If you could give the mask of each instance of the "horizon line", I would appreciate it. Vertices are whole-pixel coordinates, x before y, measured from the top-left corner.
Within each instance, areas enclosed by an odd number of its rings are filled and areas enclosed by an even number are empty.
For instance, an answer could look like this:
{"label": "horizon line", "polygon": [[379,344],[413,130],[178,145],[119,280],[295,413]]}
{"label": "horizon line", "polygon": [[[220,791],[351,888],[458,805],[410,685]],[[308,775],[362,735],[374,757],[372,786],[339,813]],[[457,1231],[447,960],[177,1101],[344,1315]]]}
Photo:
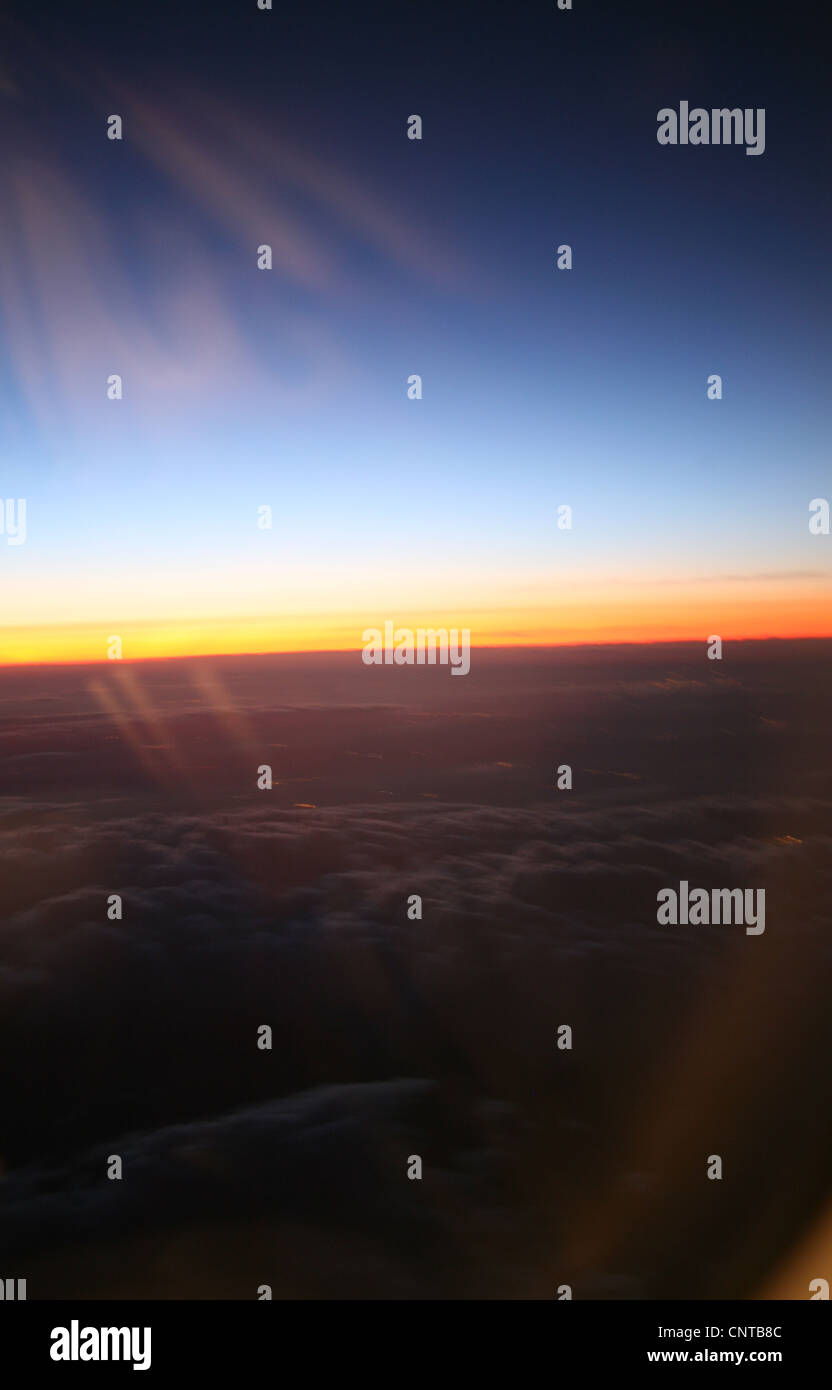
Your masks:
{"label": "horizon line", "polygon": [[[32,660],[0,661],[0,670],[52,667],[91,667],[162,662],[268,657],[362,655],[360,647],[300,648],[260,651],[249,650],[129,656],[80,659]],[[578,650],[588,648],[698,646],[709,641],[708,636],[700,639],[688,638],[593,640],[538,643],[531,642],[470,644],[470,650],[485,652]],[[827,635],[811,634],[753,636],[741,637],[720,635],[723,645],[780,642],[831,642],[831,633]],[[439,662],[426,664],[439,666]]]}

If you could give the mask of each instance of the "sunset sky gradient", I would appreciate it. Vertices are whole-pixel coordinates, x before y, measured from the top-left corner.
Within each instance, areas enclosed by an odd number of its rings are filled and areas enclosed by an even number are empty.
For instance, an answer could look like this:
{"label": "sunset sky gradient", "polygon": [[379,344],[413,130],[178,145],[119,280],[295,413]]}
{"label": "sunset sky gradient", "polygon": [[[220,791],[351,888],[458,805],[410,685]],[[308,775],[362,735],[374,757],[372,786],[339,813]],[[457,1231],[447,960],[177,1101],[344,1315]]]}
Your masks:
{"label": "sunset sky gradient", "polygon": [[[30,1302],[123,1301],[171,1301],[260,1302],[505,1300],[652,1303],[696,1302],[678,1321],[702,1327],[735,1300],[806,1300],[829,1271],[832,850],[832,537],[809,530],[814,499],[832,499],[828,88],[817,9],[592,0],[410,5],[155,0],[6,0],[0,20],[0,978],[0,1270],[27,1281]],[[658,145],[656,112],[680,104],[766,110],[766,149]],[[450,628],[449,663],[364,664],[365,631]],[[683,886],[765,908],[765,932],[749,936],[741,920],[666,922],[656,909]],[[25,542],[6,529],[16,499],[26,499]],[[410,114],[424,118],[423,140],[405,138]],[[574,270],[555,268],[560,245],[573,247]],[[112,113],[125,123],[121,142],[105,136]]]}
{"label": "sunset sky gradient", "polygon": [[[343,65],[315,67],[314,14],[275,26],[260,12],[214,16],[191,35],[186,6],[172,18],[168,61],[134,15],[95,29],[95,5],[62,52],[39,50],[36,30],[8,25],[9,61],[0,74],[6,195],[0,226],[2,497],[27,498],[27,543],[0,546],[0,663],[105,660],[109,635],[122,636],[125,657],[360,648],[363,628],[384,624],[470,628],[472,646],[832,635],[832,542],[808,532],[809,501],[829,494],[827,259],[811,164],[828,137],[788,101],[788,66],[743,77],[768,115],[766,156],[751,160],[733,148],[673,149],[656,144],[656,110],[684,95],[708,105],[751,100],[731,74],[698,76],[683,48],[623,27],[600,59],[589,15],[571,14],[568,40],[554,8],[545,42],[487,32],[466,71],[460,33],[408,37],[408,92],[398,78],[400,31],[360,46],[344,18]],[[555,247],[573,245],[575,270],[555,270]],[[404,138],[410,111],[423,114],[424,140]],[[106,116],[123,115],[124,141],[106,140]],[[725,399],[706,400],[709,373],[724,376]],[[256,269],[256,247],[273,246],[275,270]],[[121,373],[125,399],[107,400],[106,378]],[[423,375],[424,399],[407,400],[409,374]],[[573,507],[573,530],[556,528],[560,503]],[[257,530],[257,508],[272,506],[273,530]],[[177,44],[188,44],[187,76],[175,64]],[[795,116],[805,118],[795,158]]]}

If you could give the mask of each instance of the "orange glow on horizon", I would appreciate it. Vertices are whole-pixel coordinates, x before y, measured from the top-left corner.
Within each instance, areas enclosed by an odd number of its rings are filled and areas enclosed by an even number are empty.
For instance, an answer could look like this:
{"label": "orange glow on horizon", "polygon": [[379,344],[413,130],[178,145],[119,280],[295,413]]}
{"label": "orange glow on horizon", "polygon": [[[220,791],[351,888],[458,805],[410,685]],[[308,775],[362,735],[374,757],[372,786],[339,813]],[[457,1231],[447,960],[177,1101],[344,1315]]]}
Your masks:
{"label": "orange glow on horizon", "polygon": [[195,619],[179,619],[0,627],[0,666],[35,664],[65,664],[106,662],[109,637],[121,636],[124,661],[182,657],[361,650],[364,629],[384,627],[385,620],[392,620],[397,628],[469,628],[471,647],[551,646],[630,643],[705,642],[712,633],[725,640],[832,638],[832,603],[815,589],[810,594],[731,599],[687,595],[685,601],[664,598],[638,602],[617,597],[608,602],[572,600],[557,611],[551,603],[537,608],[440,612],[406,612]]}

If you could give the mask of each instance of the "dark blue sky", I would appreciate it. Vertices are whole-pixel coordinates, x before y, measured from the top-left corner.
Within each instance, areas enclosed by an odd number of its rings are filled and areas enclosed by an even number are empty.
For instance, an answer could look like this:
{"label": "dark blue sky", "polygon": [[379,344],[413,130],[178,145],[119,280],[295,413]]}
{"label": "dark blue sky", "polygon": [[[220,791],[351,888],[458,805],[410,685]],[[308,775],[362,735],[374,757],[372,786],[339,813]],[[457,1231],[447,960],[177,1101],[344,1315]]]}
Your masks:
{"label": "dark blue sky", "polygon": [[[9,620],[19,625],[263,614],[287,608],[314,626],[335,615],[446,610],[499,637],[535,630],[553,639],[585,628],[628,583],[630,611],[657,629],[670,620],[650,607],[649,593],[684,584],[693,624],[707,621],[700,596],[721,594],[711,622],[731,625],[744,601],[780,615],[770,630],[796,632],[795,610],[814,615],[829,596],[829,543],[808,533],[808,502],[829,493],[829,140],[820,39],[803,13],[744,5],[549,5],[258,8],[229,4],[54,5],[12,6],[2,77],[10,194],[1,226],[4,494],[30,498],[28,545],[1,554]],[[659,147],[656,111],[679,104],[766,109],[766,153],[750,159],[742,147]],[[265,552],[251,519],[264,502],[274,507],[273,551]],[[115,416],[100,383],[121,368],[126,392]],[[273,274],[255,272],[254,247],[275,244]],[[124,142],[103,138],[108,112],[124,113]],[[573,246],[574,270],[554,269],[558,244]],[[422,142],[404,138],[408,114],[424,118]],[[723,375],[724,400],[705,399],[709,374]],[[573,507],[574,531],[557,531],[557,507]],[[424,399],[408,402],[405,381],[422,374]],[[123,588],[106,584],[117,564]]]}

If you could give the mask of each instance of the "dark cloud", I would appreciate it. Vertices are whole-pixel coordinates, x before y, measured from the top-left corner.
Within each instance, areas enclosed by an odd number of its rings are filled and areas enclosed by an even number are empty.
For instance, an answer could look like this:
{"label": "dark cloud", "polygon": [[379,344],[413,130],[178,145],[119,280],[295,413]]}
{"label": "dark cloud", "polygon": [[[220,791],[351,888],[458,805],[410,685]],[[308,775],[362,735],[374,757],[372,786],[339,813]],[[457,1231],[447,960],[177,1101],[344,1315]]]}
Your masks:
{"label": "dark cloud", "polygon": [[[68,1282],[89,1295],[109,1280],[142,1296],[248,1296],[277,1264],[284,1293],[302,1296],[468,1296],[548,1297],[561,1281],[593,1297],[736,1296],[749,1292],[823,1196],[831,1147],[817,1120],[830,1036],[827,926],[832,895],[832,784],[822,711],[830,683],[829,662],[796,643],[785,656],[746,658],[729,683],[710,675],[698,650],[474,665],[469,682],[404,682],[397,672],[390,706],[366,701],[367,681],[338,663],[339,705],[324,707],[329,666],[286,663],[279,711],[268,708],[276,662],[216,663],[224,702],[206,708],[194,694],[198,662],[129,668],[144,718],[166,729],[150,761],[134,723],[84,703],[80,673],[29,675],[30,685],[80,713],[52,724],[47,737],[83,745],[83,776],[64,781],[63,760],[37,759],[39,785],[23,794],[17,763],[43,735],[21,677],[4,729],[8,796],[0,815],[5,911],[0,934],[0,1081],[4,1097],[0,1250],[57,1297]],[[766,888],[766,934],[750,939],[740,927],[658,927],[656,891],[686,878],[695,886]],[[258,792],[255,771],[271,746],[280,785]],[[708,1153],[723,1153],[727,1178],[718,1189],[703,1177]],[[107,1182],[103,1159],[113,1151],[127,1158],[124,1181]],[[423,1183],[406,1181],[405,1158],[415,1151],[426,1161]],[[553,770],[571,762],[575,790],[557,792]],[[107,921],[109,894],[123,896],[124,920]],[[274,1050],[257,1050],[258,1025],[274,1028]],[[574,1050],[557,1050],[559,1024],[573,1027]],[[423,920],[406,917],[411,893],[423,896]],[[175,1281],[160,1263],[154,1240],[170,1251]]]}
{"label": "dark cloud", "polygon": [[[149,1221],[157,1243],[193,1242],[217,1226],[223,1230],[227,1257],[221,1273],[191,1269],[189,1289],[208,1296],[219,1280],[239,1297],[254,1297],[258,1282],[286,1283],[280,1236],[287,1223],[293,1234],[293,1262],[307,1269],[308,1284],[300,1293],[352,1297],[356,1240],[374,1253],[374,1280],[381,1276],[410,1297],[422,1295],[413,1266],[442,1285],[442,1244],[460,1239],[463,1218],[480,1239],[500,1232],[501,1147],[514,1122],[508,1108],[450,1092],[434,1081],[403,1079],[383,1083],[322,1088],[207,1120],[124,1137],[117,1146],[125,1177],[111,1182],[104,1177],[112,1155],[107,1146],[87,1151],[59,1168],[33,1167],[6,1180],[4,1198],[4,1251],[7,1259],[26,1258],[35,1272],[34,1291],[44,1297],[67,1290],[75,1277],[88,1289],[98,1282],[78,1258],[79,1247],[93,1265],[105,1265],[122,1295],[155,1296],[146,1250]],[[414,1149],[427,1159],[428,1182],[406,1180],[407,1160]],[[309,1267],[329,1241],[336,1254],[310,1276]],[[248,1251],[249,1231],[261,1231]]]}

